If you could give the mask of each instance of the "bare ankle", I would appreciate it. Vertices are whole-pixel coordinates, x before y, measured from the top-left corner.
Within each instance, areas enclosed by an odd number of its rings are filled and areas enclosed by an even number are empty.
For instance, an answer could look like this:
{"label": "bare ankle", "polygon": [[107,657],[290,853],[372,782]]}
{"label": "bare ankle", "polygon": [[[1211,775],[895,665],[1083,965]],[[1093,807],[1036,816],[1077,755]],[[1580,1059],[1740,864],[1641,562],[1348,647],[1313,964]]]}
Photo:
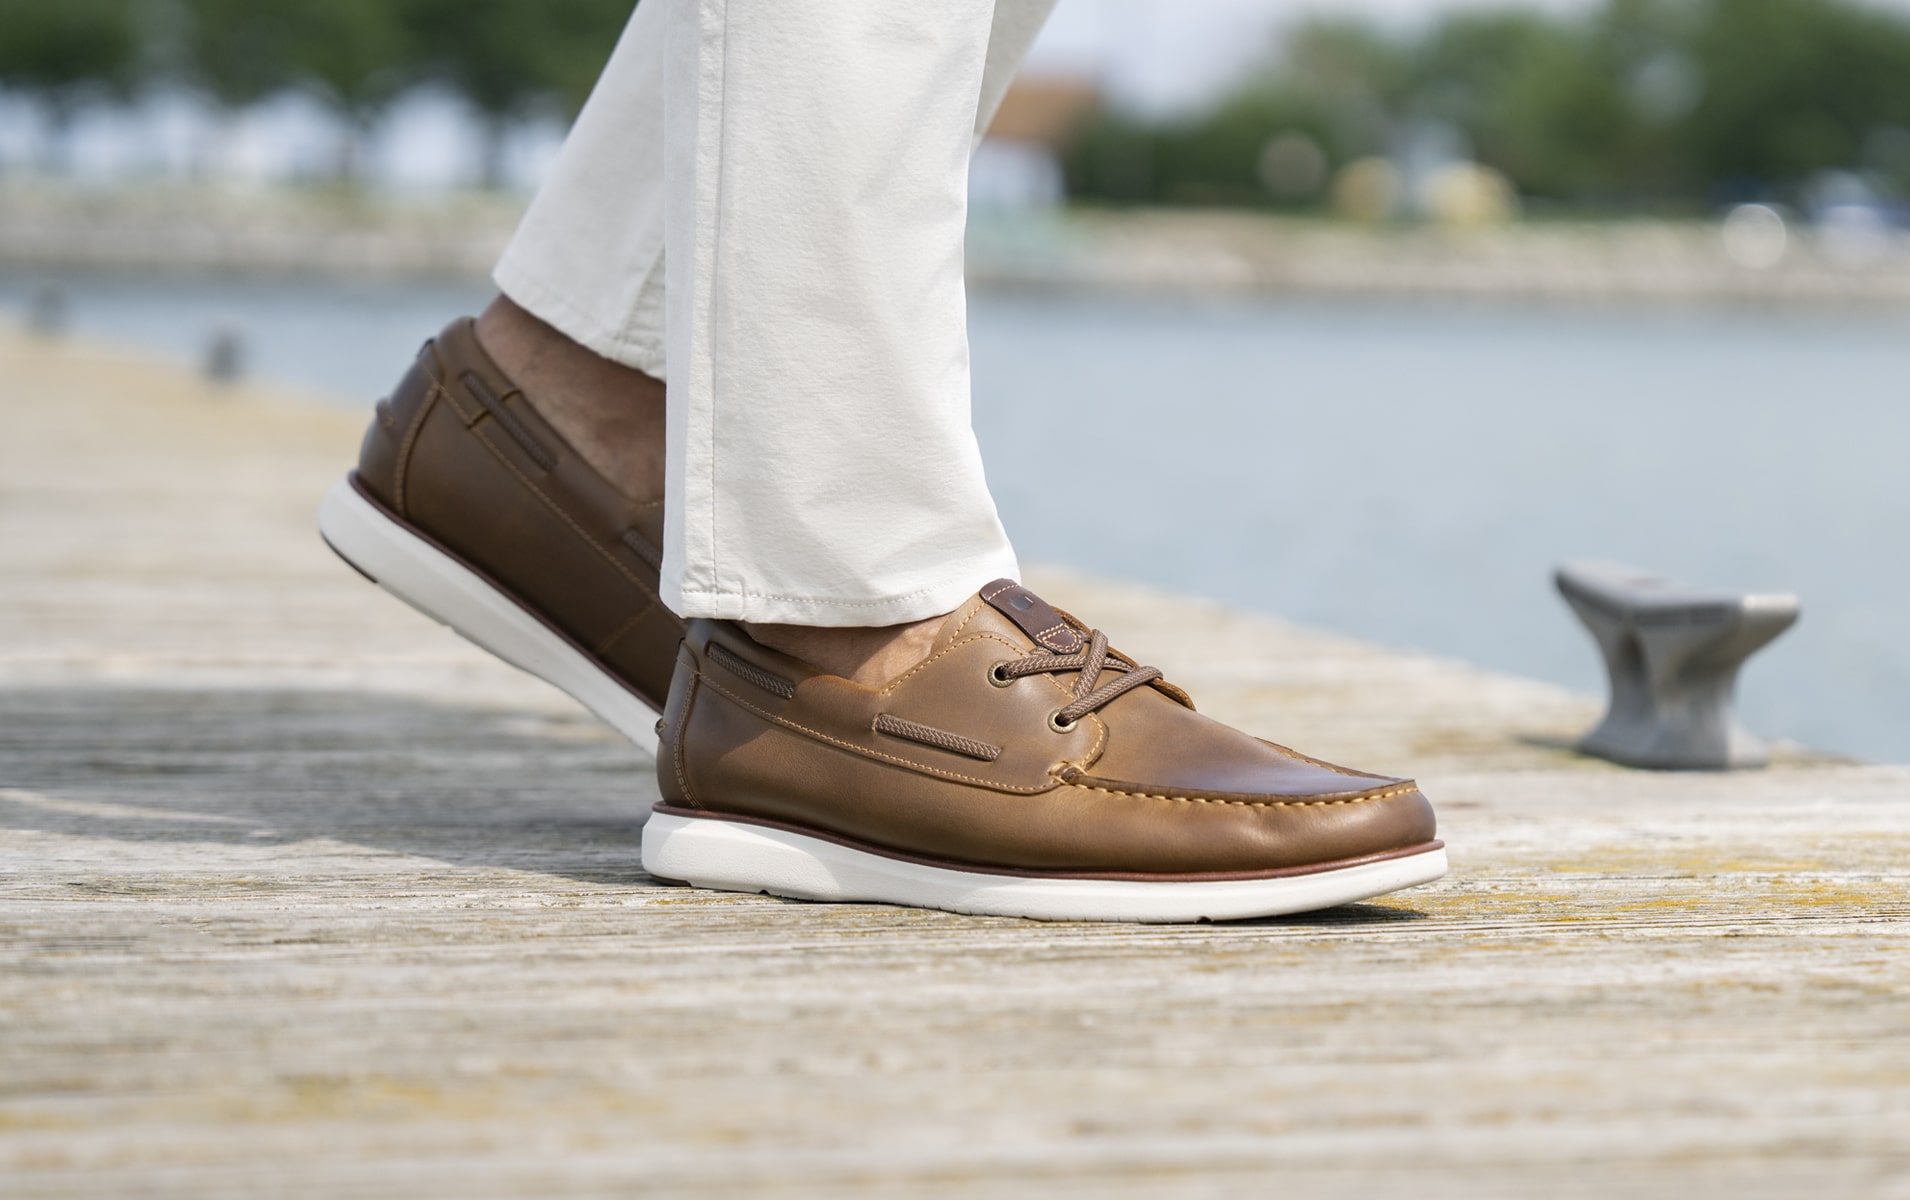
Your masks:
{"label": "bare ankle", "polygon": [[476,319],[476,334],[482,347],[523,391],[530,405],[564,437],[585,461],[634,501],[658,500],[664,496],[665,428],[665,384],[660,380],[594,353],[501,295]]}
{"label": "bare ankle", "polygon": [[871,688],[886,684],[925,659],[946,616],[939,616],[912,623],[879,627],[835,628],[772,624],[749,624],[744,627],[754,640],[816,668]]}

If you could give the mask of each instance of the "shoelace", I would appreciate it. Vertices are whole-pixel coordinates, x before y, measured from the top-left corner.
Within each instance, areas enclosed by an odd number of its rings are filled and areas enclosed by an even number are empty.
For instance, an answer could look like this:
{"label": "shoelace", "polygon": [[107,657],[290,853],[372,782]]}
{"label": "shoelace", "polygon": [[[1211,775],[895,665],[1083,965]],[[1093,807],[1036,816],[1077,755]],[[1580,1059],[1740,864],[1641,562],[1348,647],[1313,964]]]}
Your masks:
{"label": "shoelace", "polygon": [[[1035,674],[1063,671],[1079,671],[1071,702],[1050,716],[1050,725],[1058,732],[1068,732],[1079,720],[1129,691],[1161,679],[1164,673],[1157,668],[1140,665],[1116,651],[1111,651],[1106,634],[1094,629],[1084,650],[1073,654],[1039,653],[997,663],[991,669],[991,679],[1002,687],[1018,678]],[[1104,671],[1119,672],[1118,676],[1101,683],[1100,678]]]}

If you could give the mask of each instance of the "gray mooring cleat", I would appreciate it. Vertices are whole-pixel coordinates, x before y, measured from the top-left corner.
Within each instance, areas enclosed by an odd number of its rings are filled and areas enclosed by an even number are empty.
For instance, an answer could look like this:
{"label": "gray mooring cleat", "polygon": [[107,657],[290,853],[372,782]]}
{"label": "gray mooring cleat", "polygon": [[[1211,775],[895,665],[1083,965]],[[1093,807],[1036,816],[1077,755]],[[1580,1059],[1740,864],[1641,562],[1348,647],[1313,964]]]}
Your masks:
{"label": "gray mooring cleat", "polygon": [[1766,745],[1737,724],[1732,705],[1737,673],[1747,657],[1779,635],[1799,617],[1799,601],[1794,595],[1704,592],[1626,566],[1599,562],[1574,562],[1557,569],[1555,585],[1591,633],[1604,657],[1611,683],[1611,702],[1603,721],[1580,742],[1580,751],[1627,765],[1671,769],[1759,768],[1769,760]]}

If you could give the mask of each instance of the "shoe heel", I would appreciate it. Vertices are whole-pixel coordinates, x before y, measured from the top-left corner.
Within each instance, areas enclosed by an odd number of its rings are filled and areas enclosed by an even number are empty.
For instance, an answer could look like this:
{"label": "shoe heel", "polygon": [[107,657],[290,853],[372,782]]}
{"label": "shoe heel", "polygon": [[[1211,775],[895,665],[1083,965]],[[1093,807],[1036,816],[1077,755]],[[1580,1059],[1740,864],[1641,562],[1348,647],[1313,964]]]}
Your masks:
{"label": "shoe heel", "polygon": [[639,747],[656,754],[655,713],[651,706],[596,663],[578,647],[477,572],[412,531],[370,501],[348,479],[334,486],[323,499],[317,516],[320,535],[333,552],[364,577],[437,624],[444,625],[477,646],[569,694]]}

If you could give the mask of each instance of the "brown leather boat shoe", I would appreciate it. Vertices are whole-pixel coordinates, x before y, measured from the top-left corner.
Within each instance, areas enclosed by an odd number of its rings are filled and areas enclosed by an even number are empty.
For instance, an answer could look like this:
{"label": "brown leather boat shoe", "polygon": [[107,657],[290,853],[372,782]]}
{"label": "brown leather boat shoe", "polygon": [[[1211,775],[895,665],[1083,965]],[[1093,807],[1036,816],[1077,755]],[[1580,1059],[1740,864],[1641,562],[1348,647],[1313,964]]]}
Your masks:
{"label": "brown leather boat shoe", "polygon": [[320,534],[342,558],[380,586],[481,647],[563,689],[638,744],[654,744],[653,722],[668,689],[683,624],[658,598],[663,502],[633,503],[583,460],[537,412],[479,344],[470,319],[460,319],[427,344],[388,400],[381,401],[364,439],[358,468],[325,497],[319,513]]}
{"label": "brown leather boat shoe", "polygon": [[823,674],[754,642],[733,622],[690,621],[660,731],[659,778],[662,797],[644,830],[642,864],[655,877],[711,888],[834,901],[875,901],[1019,917],[1171,922],[1265,916],[1337,905],[1437,879],[1447,870],[1431,807],[1412,781],[1339,768],[1249,736],[1197,714],[1185,693],[1108,646],[1107,639],[1009,580],[993,582],[946,620],[927,659],[881,689]]}

